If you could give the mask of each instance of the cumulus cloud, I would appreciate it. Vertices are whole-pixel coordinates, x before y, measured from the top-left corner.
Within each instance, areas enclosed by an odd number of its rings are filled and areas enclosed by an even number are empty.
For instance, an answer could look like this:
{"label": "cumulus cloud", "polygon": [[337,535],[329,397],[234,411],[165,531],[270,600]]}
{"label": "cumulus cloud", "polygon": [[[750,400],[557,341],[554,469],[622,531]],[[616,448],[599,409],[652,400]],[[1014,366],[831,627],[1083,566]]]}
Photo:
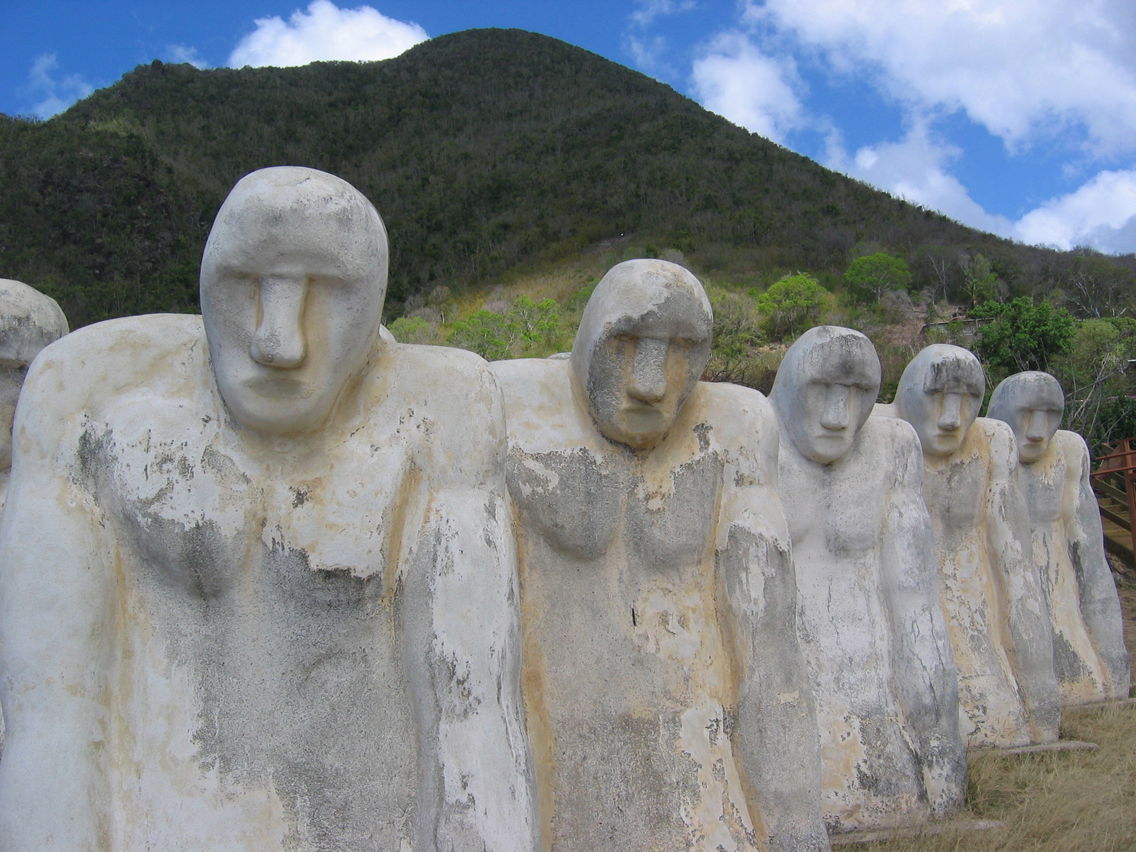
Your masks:
{"label": "cumulus cloud", "polygon": [[657,18],[676,14],[693,10],[697,5],[695,0],[635,0],[635,9],[630,16],[633,23],[643,28],[651,26]]}
{"label": "cumulus cloud", "polygon": [[1000,0],[927,2],[923,0],[810,0],[745,0],[743,21],[789,33],[824,56],[836,71],[874,69],[877,82],[898,100],[921,106],[961,110],[1011,147],[1027,144],[1038,134],[1051,135],[1076,127],[1088,148],[1097,155],[1113,156],[1136,151],[1136,51],[1131,48],[1136,25],[1136,5],[1129,0]]}
{"label": "cumulus cloud", "polygon": [[166,52],[167,61],[174,63],[187,63],[199,69],[208,67],[206,62],[200,56],[195,47],[178,44],[172,44],[167,47]]}
{"label": "cumulus cloud", "polygon": [[765,54],[744,34],[737,32],[724,32],[715,37],[692,65],[692,88],[696,97],[706,108],[751,131],[778,142],[783,142],[787,133],[804,123],[804,109],[796,91],[803,86],[791,60],[774,58]]}
{"label": "cumulus cloud", "polygon": [[1088,246],[1104,252],[1127,253],[1136,251],[1136,170],[1101,172],[1072,193],[1051,200],[1022,217],[1015,226],[1016,235],[1025,242],[1048,245],[1067,250],[1079,246]]}
{"label": "cumulus cloud", "polygon": [[624,36],[623,43],[624,50],[629,54],[635,66],[645,73],[660,76],[673,74],[674,70],[670,63],[665,59],[669,51],[669,44],[665,38],[659,35],[649,36],[642,36],[630,33]]}
{"label": "cumulus cloud", "polygon": [[49,53],[36,56],[29,71],[24,91],[37,103],[29,110],[32,115],[45,119],[61,112],[77,101],[87,96],[94,90],[81,76],[74,74],[61,74],[56,53]]}
{"label": "cumulus cloud", "polygon": [[972,199],[966,187],[949,172],[949,165],[962,154],[958,148],[933,136],[926,122],[918,120],[900,141],[861,147],[853,155],[846,154],[837,140],[831,139],[828,148],[828,166],[918,205],[935,210],[966,225],[1005,236],[1013,235],[1013,225],[1008,218],[990,214]]}
{"label": "cumulus cloud", "polygon": [[305,11],[295,10],[287,22],[277,16],[255,19],[255,30],[240,41],[230,56],[228,64],[232,67],[253,66],[297,66],[320,60],[343,60],[370,61],[392,58],[429,37],[418,24],[399,21],[385,16],[369,6],[342,10],[329,0],[314,0]]}

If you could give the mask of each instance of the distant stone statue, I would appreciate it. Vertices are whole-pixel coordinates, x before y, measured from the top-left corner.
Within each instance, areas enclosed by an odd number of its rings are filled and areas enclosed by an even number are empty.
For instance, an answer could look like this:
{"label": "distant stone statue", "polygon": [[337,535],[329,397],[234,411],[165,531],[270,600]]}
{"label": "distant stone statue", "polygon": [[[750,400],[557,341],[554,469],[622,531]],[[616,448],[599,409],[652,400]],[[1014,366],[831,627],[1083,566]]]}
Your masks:
{"label": "distant stone statue", "polygon": [[1029,511],[1033,558],[1039,568],[1054,628],[1054,665],[1064,704],[1076,704],[1127,697],[1130,685],[1129,661],[1123,638],[1122,612],[1116,586],[1104,554],[1101,518],[1089,479],[1090,465],[1088,448],[1079,434],[1058,429],[1064,412],[1064,394],[1055,377],[1043,372],[1021,372],[1006,379],[994,389],[987,416],[1008,423],[1015,435],[1021,464],[1017,472]]}
{"label": "distant stone statue", "polygon": [[985,381],[981,366],[974,354],[957,346],[935,343],[918,353],[901,375],[895,402],[897,414],[913,425],[920,439],[924,461],[924,494],[934,527],[942,603],[959,675],[962,733],[969,746],[1012,746],[1050,742],[1058,738],[1059,700],[1053,665],[1053,632],[1047,613],[1039,576],[1031,561],[1029,537],[1024,534],[1029,516],[1016,483],[1017,451],[1011,429],[999,421],[976,417],[983,399]]}
{"label": "distant stone statue", "polygon": [[546,841],[563,850],[634,849],[818,849],[829,845],[819,811],[815,716],[795,631],[796,592],[785,520],[776,488],[777,427],[767,400],[755,390],[697,381],[709,355],[712,315],[700,282],[680,266],[662,260],[636,260],[618,264],[605,275],[588,301],[570,358],[495,362],[505,399],[509,432],[508,483],[516,508],[523,590],[524,686]]}
{"label": "distant stone statue", "polygon": [[922,460],[918,439],[909,424],[894,418],[869,418],[880,386],[880,364],[873,345],[863,334],[846,328],[823,326],[806,331],[789,349],[778,370],[770,398],[780,423],[779,488],[789,522],[798,590],[799,628],[817,707],[822,763],[822,803],[826,821],[833,831],[898,826],[945,814],[961,806],[965,792],[966,762],[958,725],[958,689],[952,653],[941,613],[930,520],[922,495]]}
{"label": "distant stone statue", "polygon": [[0,538],[0,693],[8,723],[7,751],[0,766],[0,847],[6,850],[75,849],[532,849],[535,821],[519,698],[519,610],[503,471],[504,427],[500,395],[484,362],[469,353],[379,341],[388,252],[384,226],[371,204],[343,180],[311,169],[280,167],[253,172],[237,184],[217,214],[201,263],[202,316],[139,316],[95,325],[68,336],[34,363],[17,419],[17,459]]}
{"label": "distant stone statue", "polygon": [[12,452],[12,424],[18,398],[28,367],[36,355],[47,345],[68,333],[67,320],[56,301],[22,282],[8,279],[0,279],[0,510],[4,506]]}

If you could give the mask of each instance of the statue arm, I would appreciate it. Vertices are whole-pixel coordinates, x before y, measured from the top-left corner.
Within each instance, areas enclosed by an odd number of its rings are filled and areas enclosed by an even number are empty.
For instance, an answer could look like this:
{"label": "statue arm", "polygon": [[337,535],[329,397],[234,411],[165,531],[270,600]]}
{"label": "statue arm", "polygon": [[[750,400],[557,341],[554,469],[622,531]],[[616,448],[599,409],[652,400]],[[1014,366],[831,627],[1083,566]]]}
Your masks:
{"label": "statue arm", "polygon": [[1029,514],[1017,480],[1017,449],[1008,426],[999,422],[986,421],[992,429],[990,448],[990,477],[988,487],[987,525],[992,566],[1001,589],[1004,609],[1002,620],[1006,645],[1031,728],[1030,737],[1036,742],[1057,739],[1060,718],[1060,701],[1053,660],[1053,625],[1044,596],[1039,572],[1032,559]]}
{"label": "statue arm", "polygon": [[110,749],[109,689],[114,660],[115,599],[114,549],[92,498],[80,484],[80,438],[77,420],[65,408],[67,372],[60,361],[38,361],[24,386],[15,426],[16,456],[0,536],[0,694],[7,730],[4,756],[0,764],[0,847],[7,850],[102,849],[110,845],[109,787],[106,775]]}
{"label": "statue arm", "polygon": [[[418,715],[418,801],[415,848],[425,850],[529,850],[537,848],[533,776],[523,721],[520,687],[519,595],[515,550],[503,478],[504,427],[499,397],[491,378],[454,427],[452,446],[436,446],[435,476],[425,484],[423,521],[404,559],[404,630],[407,665]],[[488,412],[486,423],[469,423],[478,411]]]}
{"label": "statue arm", "polygon": [[776,489],[778,435],[771,411],[760,411],[748,431],[754,448],[742,447],[735,464],[727,466],[715,557],[719,616],[735,676],[736,719],[732,739],[735,756],[755,798],[754,823],[759,832],[764,825],[771,850],[810,850],[830,848],[820,809],[820,760],[815,708],[796,628],[796,582],[782,505]]}
{"label": "statue arm", "polygon": [[966,769],[965,752],[958,725],[958,686],[954,660],[939,599],[938,567],[933,547],[931,519],[922,494],[922,456],[917,439],[905,422],[896,420],[893,427],[908,434],[897,434],[888,444],[897,455],[897,474],[889,489],[881,547],[881,580],[893,638],[893,688],[914,743],[933,814],[942,815],[960,807],[965,793]]}
{"label": "statue arm", "polygon": [[1077,577],[1081,613],[1090,637],[1107,669],[1109,678],[1108,695],[1113,698],[1127,698],[1130,685],[1130,672],[1128,654],[1124,643],[1122,613],[1116,586],[1104,552],[1102,526],[1098,504],[1090,484],[1090,461],[1087,446],[1080,436],[1070,432],[1058,432],[1058,436],[1070,436],[1067,467],[1072,481],[1068,482],[1066,491],[1074,496],[1075,506],[1063,513],[1070,520],[1068,534],[1070,556]]}

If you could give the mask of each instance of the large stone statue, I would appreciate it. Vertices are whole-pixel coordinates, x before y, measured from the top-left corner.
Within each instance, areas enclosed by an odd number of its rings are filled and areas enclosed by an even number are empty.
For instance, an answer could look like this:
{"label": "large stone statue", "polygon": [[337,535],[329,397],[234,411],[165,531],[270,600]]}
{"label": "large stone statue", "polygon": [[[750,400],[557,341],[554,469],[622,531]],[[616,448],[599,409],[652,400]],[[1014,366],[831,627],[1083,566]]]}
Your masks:
{"label": "large stone statue", "polygon": [[35,362],[16,416],[16,461],[0,539],[0,693],[8,723],[8,749],[0,766],[0,847],[6,850],[181,849],[532,849],[535,820],[519,699],[519,610],[503,471],[504,425],[499,392],[484,362],[469,353],[379,341],[388,252],[384,225],[369,202],[339,178],[309,169],[282,167],[253,172],[238,183],[218,213],[201,262],[202,316],[128,317],[70,334]]}
{"label": "large stone statue", "polygon": [[1015,746],[1056,740],[1060,715],[1052,652],[1053,639],[1039,576],[1031,561],[1027,511],[1016,483],[1017,451],[1011,429],[999,421],[976,417],[986,386],[981,365],[973,354],[957,346],[935,343],[918,353],[901,375],[895,402],[897,414],[913,425],[920,439],[924,461],[924,494],[934,527],[942,603],[959,675],[962,734],[969,746]]}
{"label": "large stone statue", "polygon": [[1008,423],[1016,437],[1020,463],[1017,474],[1029,510],[1033,557],[1040,572],[1054,628],[1054,664],[1064,704],[1074,704],[1127,697],[1130,684],[1129,660],[1123,639],[1122,613],[1116,587],[1104,553],[1102,528],[1098,506],[1089,481],[1090,464],[1088,448],[1079,434],[1058,429],[1064,410],[1064,394],[1055,377],[1043,372],[1022,372],[1008,378],[995,387],[987,416]]}
{"label": "large stone statue", "polygon": [[785,520],[776,488],[777,427],[767,400],[755,390],[697,381],[709,355],[712,316],[700,283],[682,267],[657,259],[617,264],[598,284],[585,310],[570,358],[495,362],[505,399],[509,433],[508,484],[515,505],[520,547],[525,645],[524,688],[546,839],[556,849],[754,849],[768,842],[775,850],[828,848],[819,810],[816,720],[795,632],[796,591]]}
{"label": "large stone statue", "polygon": [[0,510],[4,506],[12,452],[11,431],[16,405],[27,370],[34,357],[47,345],[69,332],[65,316],[56,301],[22,282],[0,278]]}
{"label": "large stone statue", "polygon": [[779,488],[789,522],[798,592],[799,628],[817,707],[822,759],[822,801],[827,824],[836,831],[908,824],[948,813],[962,804],[966,782],[965,752],[959,733],[957,679],[940,605],[930,519],[922,495],[922,459],[918,440],[910,425],[894,418],[869,418],[880,386],[880,364],[872,343],[860,332],[824,325],[807,331],[790,347],[778,371],[770,398],[780,423]]}

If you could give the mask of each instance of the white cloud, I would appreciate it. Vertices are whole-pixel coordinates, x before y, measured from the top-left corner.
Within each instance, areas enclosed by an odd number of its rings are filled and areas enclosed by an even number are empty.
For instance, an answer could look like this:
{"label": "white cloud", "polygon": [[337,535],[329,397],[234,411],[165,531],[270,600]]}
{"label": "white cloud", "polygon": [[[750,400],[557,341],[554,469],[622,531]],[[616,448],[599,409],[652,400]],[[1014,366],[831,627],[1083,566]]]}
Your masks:
{"label": "white cloud", "polygon": [[657,77],[674,73],[674,69],[665,58],[669,52],[669,42],[662,36],[641,36],[629,33],[624,36],[623,45],[625,50],[631,57],[634,64],[639,70]]}
{"label": "white cloud", "polygon": [[341,9],[329,0],[314,0],[305,11],[295,10],[287,22],[278,17],[259,18],[255,21],[256,29],[240,41],[229,57],[229,66],[297,66],[320,60],[345,60],[368,61],[392,58],[429,37],[418,24],[404,22],[386,17],[371,7],[363,6],[356,9]]}
{"label": "white cloud", "polygon": [[776,59],[764,54],[743,33],[727,32],[715,37],[692,65],[692,86],[695,96],[706,108],[751,131],[778,142],[783,142],[787,133],[804,123],[803,107],[796,91],[802,84],[791,61]]}
{"label": "white cloud", "polygon": [[961,152],[954,145],[934,139],[925,121],[917,121],[900,142],[891,142],[862,147],[850,156],[844,151],[838,141],[830,137],[828,147],[828,166],[869,183],[905,200],[939,212],[971,227],[1007,236],[1013,234],[1013,224],[1004,217],[990,214],[972,199],[966,187],[948,171],[949,164],[960,156]]}
{"label": "white cloud", "polygon": [[743,19],[751,24],[791,32],[804,44],[819,51],[839,71],[874,69],[878,83],[901,101],[917,107],[960,109],[1012,148],[1028,143],[1038,135],[1052,135],[1076,127],[1094,154],[1112,156],[1136,150],[1136,51],[1132,48],[1136,25],[1136,5],[1130,0],[900,0],[745,0]]}
{"label": "white cloud", "polygon": [[199,69],[208,68],[208,64],[200,56],[196,48],[189,46],[178,44],[172,44],[167,46],[166,53],[167,61],[174,63],[187,63]]}
{"label": "white cloud", "polygon": [[650,26],[657,18],[676,14],[692,10],[697,6],[695,0],[635,0],[635,10],[630,16],[633,23],[644,28]]}
{"label": "white cloud", "polygon": [[1051,245],[1067,250],[1077,246],[1088,246],[1104,252],[1123,253],[1136,252],[1136,170],[1101,172],[1072,193],[1049,201],[1020,219],[1015,228],[1018,238],[1029,243]]}
{"label": "white cloud", "polygon": [[45,119],[61,112],[80,99],[84,98],[93,91],[93,87],[78,75],[72,74],[60,75],[57,56],[53,52],[35,57],[24,90],[36,103],[30,110],[32,115]]}

